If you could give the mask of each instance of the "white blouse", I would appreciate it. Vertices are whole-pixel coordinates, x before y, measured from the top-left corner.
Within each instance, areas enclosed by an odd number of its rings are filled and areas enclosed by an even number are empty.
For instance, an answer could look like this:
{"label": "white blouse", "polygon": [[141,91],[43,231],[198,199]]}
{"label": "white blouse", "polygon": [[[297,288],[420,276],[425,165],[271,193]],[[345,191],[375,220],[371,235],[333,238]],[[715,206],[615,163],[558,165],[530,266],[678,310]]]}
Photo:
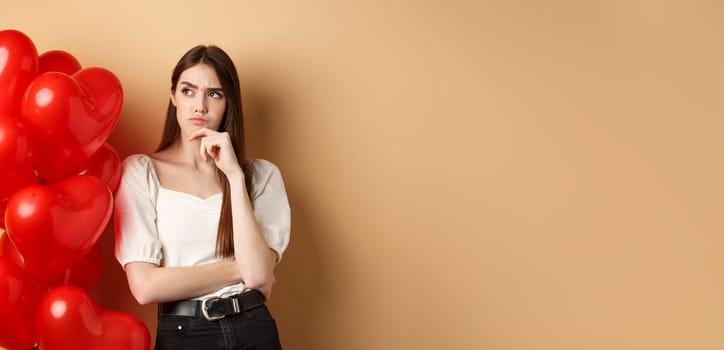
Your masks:
{"label": "white blouse", "polygon": [[[126,158],[123,163],[123,176],[115,198],[115,254],[118,261],[123,267],[130,262],[146,262],[165,267],[202,265],[222,261],[215,255],[217,231],[223,196],[221,192],[204,199],[187,193],[167,189],[161,186],[150,158],[145,155],[135,154]],[[252,160],[253,170],[251,200],[257,222],[267,243],[281,258],[288,245],[290,237],[290,209],[280,171],[274,164],[265,160]],[[204,299],[242,291],[246,288],[242,282],[193,299]]]}

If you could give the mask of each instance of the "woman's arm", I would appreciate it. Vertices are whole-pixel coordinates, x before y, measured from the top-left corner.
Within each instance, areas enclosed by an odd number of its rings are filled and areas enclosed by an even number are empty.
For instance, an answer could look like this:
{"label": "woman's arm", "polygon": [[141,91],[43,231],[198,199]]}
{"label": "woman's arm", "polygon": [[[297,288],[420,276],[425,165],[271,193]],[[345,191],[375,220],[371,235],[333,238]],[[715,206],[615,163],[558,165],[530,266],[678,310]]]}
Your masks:
{"label": "woman's arm", "polygon": [[240,270],[243,282],[248,288],[260,290],[268,300],[271,294],[271,287],[275,280],[273,273],[276,258],[276,254],[267,244],[256,221],[250,200],[247,194],[245,182],[245,176],[233,149],[228,133],[201,128],[191,136],[189,140],[200,139],[200,153],[205,162],[208,156],[212,157],[216,165],[226,176],[230,185],[230,189],[235,260]]}
{"label": "woman's arm", "polygon": [[193,298],[213,292],[226,286],[238,283],[242,281],[239,265],[232,260],[212,264],[184,267],[160,267],[154,264],[145,262],[136,262],[128,263],[125,267],[126,274],[131,292],[137,301],[141,304],[159,303]]}
{"label": "woman's arm", "polygon": [[253,212],[252,206],[247,193],[243,172],[232,177],[228,177],[230,184],[235,260],[240,269],[245,285],[249,288],[260,290],[268,300],[271,295],[271,288],[275,280],[273,272],[277,257],[275,252],[269,247],[262,234]]}

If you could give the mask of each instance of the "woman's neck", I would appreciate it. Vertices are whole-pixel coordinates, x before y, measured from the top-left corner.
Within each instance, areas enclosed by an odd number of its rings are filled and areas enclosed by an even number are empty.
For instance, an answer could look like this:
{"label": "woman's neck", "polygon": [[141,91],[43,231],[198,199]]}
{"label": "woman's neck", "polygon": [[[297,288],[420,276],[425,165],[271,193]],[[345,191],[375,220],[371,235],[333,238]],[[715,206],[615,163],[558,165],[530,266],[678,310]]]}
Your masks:
{"label": "woman's neck", "polygon": [[200,153],[200,140],[187,141],[180,138],[172,146],[160,152],[156,153],[157,157],[170,162],[187,165],[195,169],[216,168],[213,159],[209,156],[205,162]]}

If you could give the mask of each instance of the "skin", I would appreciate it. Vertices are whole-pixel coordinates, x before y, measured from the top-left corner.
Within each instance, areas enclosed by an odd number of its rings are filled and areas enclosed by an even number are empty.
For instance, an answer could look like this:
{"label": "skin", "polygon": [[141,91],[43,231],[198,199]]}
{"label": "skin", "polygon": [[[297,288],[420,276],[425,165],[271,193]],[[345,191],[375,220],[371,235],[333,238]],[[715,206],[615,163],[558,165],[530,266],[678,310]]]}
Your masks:
{"label": "skin", "polygon": [[207,265],[184,267],[161,267],[147,262],[133,262],[126,265],[126,272],[132,294],[140,304],[167,302],[192,298],[207,294],[229,285],[242,282],[249,288],[258,289],[269,299],[274,278],[273,270],[277,254],[267,246],[253,213],[252,206],[246,193],[245,176],[234,152],[228,132],[217,132],[223,117],[227,101],[215,71],[207,65],[199,64],[184,71],[175,90],[171,92],[171,101],[177,109],[177,118],[181,131],[181,136],[173,146],[152,155],[155,169],[163,187],[202,198],[206,198],[222,192],[222,185],[215,173],[217,168],[225,174],[230,184],[234,237],[235,259]]}

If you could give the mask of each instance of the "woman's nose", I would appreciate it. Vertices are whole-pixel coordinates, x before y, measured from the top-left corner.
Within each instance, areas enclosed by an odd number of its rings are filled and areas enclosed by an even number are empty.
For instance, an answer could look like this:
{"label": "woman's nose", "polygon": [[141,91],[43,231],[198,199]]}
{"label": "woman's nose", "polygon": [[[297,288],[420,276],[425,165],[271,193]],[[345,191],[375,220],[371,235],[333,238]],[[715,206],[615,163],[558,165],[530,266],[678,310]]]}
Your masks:
{"label": "woman's nose", "polygon": [[202,97],[198,98],[197,98],[194,104],[194,112],[197,113],[204,114],[206,111],[206,106],[205,99]]}

